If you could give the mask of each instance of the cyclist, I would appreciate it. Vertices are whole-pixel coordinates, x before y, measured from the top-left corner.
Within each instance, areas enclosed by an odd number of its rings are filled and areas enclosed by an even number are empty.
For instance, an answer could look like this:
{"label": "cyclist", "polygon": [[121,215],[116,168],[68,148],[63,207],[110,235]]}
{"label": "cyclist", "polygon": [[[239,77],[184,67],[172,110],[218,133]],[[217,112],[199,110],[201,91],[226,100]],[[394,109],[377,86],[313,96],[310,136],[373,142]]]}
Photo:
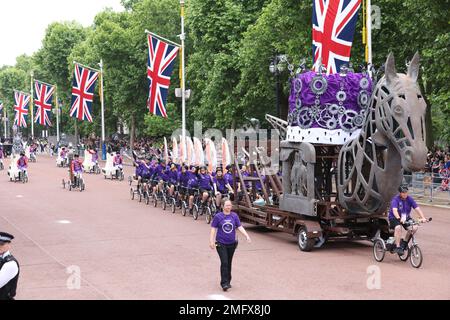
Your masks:
{"label": "cyclist", "polygon": [[213,190],[213,181],[211,176],[208,172],[206,167],[202,166],[198,175],[198,177],[200,193],[202,196],[202,205],[205,206],[210,196],[210,192],[214,191]]}
{"label": "cyclist", "polygon": [[178,178],[179,174],[178,169],[176,165],[172,163],[170,169],[167,173],[166,176],[167,176],[167,180],[169,187],[169,193],[170,197],[172,197],[174,193],[175,189],[176,184],[177,186]]}
{"label": "cyclist", "polygon": [[199,189],[199,181],[197,175],[198,168],[197,167],[192,165],[190,168],[189,175],[188,185],[189,199],[189,212],[192,216],[193,212],[193,208],[195,189]]}
{"label": "cyclist", "polygon": [[180,195],[183,199],[189,194],[187,193],[188,189],[188,185],[191,175],[189,171],[189,167],[187,165],[183,165],[180,172],[178,172],[177,183],[179,187],[179,193]]}
{"label": "cyclist", "polygon": [[404,224],[409,220],[411,220],[411,209],[413,209],[419,213],[420,217],[420,222],[427,222],[425,216],[422,211],[412,197],[408,195],[408,186],[403,185],[398,188],[399,194],[392,199],[389,214],[389,221],[391,229],[394,229],[394,233],[396,244],[396,249],[393,251],[401,255],[403,255],[411,236],[417,232],[418,228],[417,226],[413,226],[412,230],[408,230],[404,240],[402,238],[402,227],[407,230]]}
{"label": "cyclist", "polygon": [[229,182],[225,176],[223,174],[223,169],[219,166],[216,170],[216,174],[214,178],[213,177],[215,196],[216,194],[216,206],[218,210],[221,208],[221,203],[223,195],[227,198],[228,194],[233,194],[233,190]]}
{"label": "cyclist", "polygon": [[113,165],[115,169],[116,167],[116,175],[118,178],[119,173],[123,171],[123,158],[120,153],[121,152],[116,152],[116,154],[113,159]]}
{"label": "cyclist", "polygon": [[71,169],[74,176],[73,186],[74,184],[74,187],[77,183],[77,179],[81,179],[82,177],[83,167],[83,163],[78,154],[75,154],[71,164]]}
{"label": "cyclist", "polygon": [[60,156],[63,160],[63,165],[67,164],[68,159],[67,156],[68,152],[65,147],[62,147],[60,154]]}
{"label": "cyclist", "polygon": [[26,157],[24,152],[21,152],[20,155],[20,157],[17,162],[17,166],[20,172],[20,174],[24,174],[27,175],[28,162],[28,158]]}
{"label": "cyclist", "polygon": [[97,167],[98,163],[98,158],[99,160],[98,152],[96,148],[95,148],[92,150],[87,151],[92,155],[92,161]]}

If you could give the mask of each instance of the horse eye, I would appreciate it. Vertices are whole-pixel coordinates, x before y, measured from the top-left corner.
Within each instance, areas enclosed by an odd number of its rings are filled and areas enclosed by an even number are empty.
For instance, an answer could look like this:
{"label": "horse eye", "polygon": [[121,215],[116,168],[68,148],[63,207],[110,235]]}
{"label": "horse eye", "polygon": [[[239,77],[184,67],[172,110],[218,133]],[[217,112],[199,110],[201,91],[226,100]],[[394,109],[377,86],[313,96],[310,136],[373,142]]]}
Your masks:
{"label": "horse eye", "polygon": [[422,99],[423,98],[422,95],[418,94],[417,97],[418,99]]}

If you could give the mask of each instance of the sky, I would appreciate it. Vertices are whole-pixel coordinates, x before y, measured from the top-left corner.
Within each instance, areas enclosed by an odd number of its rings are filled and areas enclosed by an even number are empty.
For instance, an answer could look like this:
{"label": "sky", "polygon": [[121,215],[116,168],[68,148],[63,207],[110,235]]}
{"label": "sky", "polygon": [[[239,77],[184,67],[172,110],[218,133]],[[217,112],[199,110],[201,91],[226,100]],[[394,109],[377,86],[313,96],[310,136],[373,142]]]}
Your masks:
{"label": "sky", "polygon": [[47,26],[53,22],[70,21],[74,20],[86,27],[92,24],[95,15],[106,7],[110,7],[117,11],[123,10],[119,0],[0,0],[0,66],[5,65],[14,65],[16,62],[16,57],[23,54],[31,55],[41,47]]}

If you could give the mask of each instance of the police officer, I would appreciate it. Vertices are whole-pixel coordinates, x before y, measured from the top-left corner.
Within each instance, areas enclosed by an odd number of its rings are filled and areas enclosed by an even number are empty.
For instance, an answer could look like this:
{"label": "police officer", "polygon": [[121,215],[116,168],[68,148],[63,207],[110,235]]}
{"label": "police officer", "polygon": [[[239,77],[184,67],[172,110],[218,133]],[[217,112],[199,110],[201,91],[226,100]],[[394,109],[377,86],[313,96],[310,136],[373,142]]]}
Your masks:
{"label": "police officer", "polygon": [[16,259],[9,252],[10,248],[10,244],[14,237],[10,234],[4,232],[0,232],[0,300],[13,300],[16,294],[16,290],[19,276],[19,265]]}

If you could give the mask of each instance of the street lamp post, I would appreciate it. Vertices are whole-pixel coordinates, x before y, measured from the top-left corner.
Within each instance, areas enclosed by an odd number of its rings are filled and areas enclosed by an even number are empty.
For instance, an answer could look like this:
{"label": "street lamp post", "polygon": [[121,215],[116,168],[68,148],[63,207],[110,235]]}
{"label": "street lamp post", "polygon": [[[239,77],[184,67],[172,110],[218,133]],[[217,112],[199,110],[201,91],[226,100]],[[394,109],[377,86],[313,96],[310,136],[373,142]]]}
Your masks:
{"label": "street lamp post", "polygon": [[181,12],[181,36],[180,34],[181,45],[182,57],[181,55],[182,73],[181,89],[182,91],[182,133],[183,141],[186,141],[186,90],[185,67],[185,41],[186,37],[185,30],[185,0],[180,0]]}
{"label": "street lamp post", "polygon": [[279,55],[275,55],[272,59],[269,67],[269,71],[276,77],[276,103],[277,117],[279,118],[281,117],[280,98],[281,87],[280,78],[281,73],[283,72],[285,68],[284,63],[288,63],[287,59],[287,55],[283,54]]}
{"label": "street lamp post", "polygon": [[32,70],[30,73],[30,83],[31,81],[30,90],[31,93],[30,98],[30,105],[29,109],[31,114],[31,135],[33,141],[34,139],[34,101],[33,103],[34,95],[33,80],[34,76],[34,72]]}

